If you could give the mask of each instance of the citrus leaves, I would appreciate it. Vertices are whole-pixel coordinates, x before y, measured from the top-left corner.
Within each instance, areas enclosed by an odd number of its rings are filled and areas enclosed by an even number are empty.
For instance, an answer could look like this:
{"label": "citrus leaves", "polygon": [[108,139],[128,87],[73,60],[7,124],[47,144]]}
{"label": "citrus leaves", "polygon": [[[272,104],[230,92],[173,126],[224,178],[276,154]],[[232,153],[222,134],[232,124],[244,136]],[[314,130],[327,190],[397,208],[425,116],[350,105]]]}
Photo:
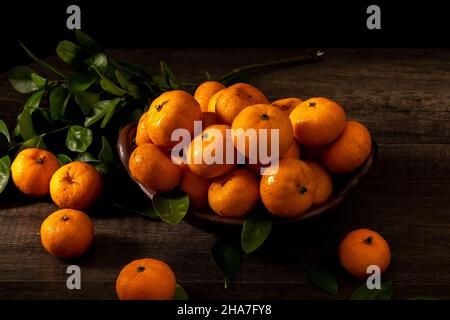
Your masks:
{"label": "citrus leaves", "polygon": [[157,194],[153,199],[153,205],[156,212],[161,219],[167,223],[172,226],[177,224],[183,219],[187,212],[189,208],[189,195],[182,193],[172,193],[164,195]]}
{"label": "citrus leaves", "polygon": [[57,120],[64,115],[66,107],[68,103],[70,96],[70,92],[69,94],[68,90],[63,87],[59,86],[57,86],[51,90],[50,95],[49,101],[50,105],[50,111],[51,117],[53,120]]}
{"label": "citrus leaves", "polygon": [[67,134],[66,141],[66,145],[69,150],[76,152],[82,152],[86,151],[89,146],[92,142],[92,132],[90,129],[80,126],[76,125],[70,127]]}
{"label": "citrus leaves", "polygon": [[24,94],[28,94],[44,88],[46,83],[46,79],[42,77],[29,68],[23,66],[19,66],[13,68],[10,72],[8,78],[11,84],[15,90],[19,92]]}
{"label": "citrus leaves", "polygon": [[306,276],[308,280],[316,286],[324,290],[330,294],[334,295],[337,293],[338,289],[337,281],[332,274],[326,271],[313,268],[304,263],[303,264],[306,272]]}
{"label": "citrus leaves", "polygon": [[189,297],[187,293],[183,287],[177,283],[176,286],[176,290],[174,295],[173,300],[189,300]]}
{"label": "citrus leaves", "polygon": [[9,143],[11,141],[10,137],[6,124],[5,125],[4,121],[0,120],[0,134],[4,136]]}
{"label": "citrus leaves", "polygon": [[381,289],[369,289],[365,283],[355,290],[350,298],[352,300],[390,300],[393,295],[393,287],[392,282],[381,281]]}
{"label": "citrus leaves", "polygon": [[91,114],[85,119],[84,124],[85,127],[89,127],[101,119],[103,119],[101,123],[101,128],[105,128],[108,123],[113,115],[117,104],[122,100],[119,98],[112,100],[106,100],[98,101],[93,107]]}
{"label": "citrus leaves", "polygon": [[10,174],[10,170],[11,162],[10,157],[7,155],[1,158],[0,159],[0,194],[2,193],[6,186],[9,180]]}
{"label": "citrus leaves", "polygon": [[226,290],[237,274],[239,270],[242,259],[243,254],[241,248],[229,242],[222,240],[217,240],[213,245],[211,249],[211,256],[215,264],[224,277],[224,286]]}
{"label": "citrus leaves", "polygon": [[82,48],[72,42],[66,40],[62,40],[58,45],[56,49],[57,54],[61,60],[68,64],[72,64],[73,65],[79,62],[80,57],[82,54]]}
{"label": "citrus leaves", "polygon": [[272,221],[270,215],[264,212],[257,212],[257,214],[253,214],[246,218],[244,222],[241,234],[241,242],[242,248],[245,253],[250,253],[254,251],[260,247],[264,242],[267,238],[270,233],[272,226]]}

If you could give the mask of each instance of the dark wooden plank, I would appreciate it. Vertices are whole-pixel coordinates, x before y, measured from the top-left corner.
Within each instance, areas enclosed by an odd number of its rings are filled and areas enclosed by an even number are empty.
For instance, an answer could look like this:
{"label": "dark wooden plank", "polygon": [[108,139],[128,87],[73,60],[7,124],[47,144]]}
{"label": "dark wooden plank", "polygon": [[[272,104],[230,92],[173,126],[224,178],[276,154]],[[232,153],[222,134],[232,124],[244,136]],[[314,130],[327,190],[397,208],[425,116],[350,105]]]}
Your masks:
{"label": "dark wooden plank", "polygon": [[367,227],[379,231],[390,243],[393,255],[393,262],[385,277],[395,282],[396,298],[409,298],[421,295],[450,296],[450,257],[449,212],[450,204],[447,200],[450,194],[450,149],[444,145],[380,145],[380,160],[359,189],[338,209],[323,216],[303,223],[290,232],[277,229],[266,245],[259,251],[246,257],[236,281],[228,293],[223,290],[221,277],[210,260],[209,249],[215,237],[183,223],[173,228],[138,216],[122,216],[106,212],[95,214],[96,238],[95,244],[89,254],[74,262],[82,267],[83,291],[68,291],[65,286],[65,269],[69,263],[50,256],[41,247],[38,233],[40,224],[47,214],[57,208],[51,203],[28,204],[22,207],[1,205],[0,234],[0,298],[114,298],[114,281],[121,267],[132,259],[148,256],[164,259],[173,267],[178,277],[178,281],[186,287],[193,298],[234,298],[325,299],[331,297],[306,282],[301,265],[302,261],[323,266],[337,275],[341,289],[336,298],[346,299],[359,283],[344,272],[339,266],[336,254],[337,245],[346,232],[359,227]]}
{"label": "dark wooden plank", "polygon": [[[49,256],[41,246],[38,233],[42,219],[56,208],[53,204],[18,197],[0,198],[0,298],[87,299],[115,299],[114,282],[120,268],[132,259],[148,256],[164,259],[174,268],[179,282],[185,286],[193,298],[231,298],[326,299],[331,297],[306,282],[300,261],[325,266],[339,277],[340,292],[335,298],[346,299],[359,284],[340,268],[336,256],[337,244],[346,232],[359,227],[367,227],[378,231],[392,244],[393,262],[385,277],[395,282],[395,298],[408,298],[421,295],[450,296],[450,217],[450,141],[449,50],[363,49],[327,50],[326,60],[320,64],[297,66],[253,74],[253,82],[273,99],[289,96],[308,97],[318,95],[328,96],[342,103],[351,118],[360,120],[367,124],[380,143],[379,160],[361,187],[337,210],[299,225],[291,232],[276,229],[266,245],[260,251],[246,257],[235,283],[228,292],[223,290],[221,277],[209,257],[209,249],[215,237],[183,223],[174,228],[139,217],[118,212],[93,212],[97,240],[90,252],[75,263],[82,267],[82,291],[68,291],[65,286],[65,269],[69,263]],[[200,80],[204,69],[218,76],[238,65],[279,59],[304,52],[299,49],[217,49],[143,50],[109,50],[113,58],[135,61],[153,72],[157,72],[159,59],[164,58],[183,80]],[[23,104],[25,98],[11,90],[4,73],[0,78],[0,117],[12,126],[16,119],[17,111]],[[61,70],[67,68],[59,63]]]}

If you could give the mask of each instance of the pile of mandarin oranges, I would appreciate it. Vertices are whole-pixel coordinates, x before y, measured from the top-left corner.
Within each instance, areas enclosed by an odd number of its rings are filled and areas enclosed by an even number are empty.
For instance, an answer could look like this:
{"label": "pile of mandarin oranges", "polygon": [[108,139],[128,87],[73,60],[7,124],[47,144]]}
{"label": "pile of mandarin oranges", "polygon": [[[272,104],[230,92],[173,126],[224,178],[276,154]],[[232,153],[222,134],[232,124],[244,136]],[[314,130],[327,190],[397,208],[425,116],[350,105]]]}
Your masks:
{"label": "pile of mandarin oranges", "polygon": [[[249,84],[239,83],[226,87],[219,82],[209,81],[198,86],[194,95],[181,90],[167,91],[153,101],[138,123],[134,149],[129,160],[129,169],[132,177],[146,187],[158,193],[165,193],[178,188],[189,195],[190,205],[195,210],[211,210],[219,216],[237,218],[245,217],[261,202],[273,216],[281,218],[301,217],[310,207],[324,204],[333,192],[331,174],[346,174],[355,170],[365,162],[371,153],[372,140],[368,130],[361,122],[347,120],[345,112],[339,104],[326,98],[284,98],[271,103],[260,90]],[[93,205],[102,194],[103,186],[101,174],[91,164],[75,161],[61,166],[56,156],[47,150],[29,148],[21,151],[16,155],[11,167],[12,181],[21,192],[32,197],[50,197],[60,209],[50,214],[42,223],[40,230],[41,243],[47,252],[62,259],[69,259],[81,256],[88,250],[94,239],[94,224],[84,211]],[[121,269],[116,281],[116,291],[119,299],[173,299],[176,289],[176,275],[165,262],[155,259],[146,258],[133,261]],[[267,139],[267,149],[271,150],[270,143],[277,143],[279,154],[276,171],[262,174],[265,164],[260,162],[237,165],[233,163],[212,163],[205,161],[205,153],[217,139],[222,139],[222,154],[226,157],[227,145],[234,145],[236,153],[248,158],[251,143],[258,145],[260,136],[247,136],[243,146],[236,143],[237,136],[232,133],[240,129],[268,130],[277,129],[279,139],[275,142]],[[347,271],[359,278],[364,278],[367,264],[379,264],[383,272],[390,263],[389,246],[379,234],[366,228],[351,232],[342,242],[339,251],[342,264]],[[171,161],[171,149],[178,143],[172,139],[173,130],[186,129],[191,138],[178,162]],[[202,133],[194,136],[194,124],[197,120],[202,122]]]}
{"label": "pile of mandarin oranges", "polygon": [[[165,92],[154,100],[140,119],[135,138],[136,147],[129,160],[130,174],[145,187],[158,193],[163,193],[179,188],[189,195],[191,207],[196,210],[211,210],[219,216],[237,218],[246,216],[261,202],[272,215],[281,218],[295,218],[301,216],[312,206],[318,206],[326,202],[334,190],[330,173],[347,174],[361,166],[368,158],[372,149],[372,139],[368,130],[361,122],[347,120],[345,112],[339,104],[326,98],[311,98],[303,101],[299,98],[284,98],[271,103],[261,91],[252,85],[239,83],[226,87],[219,82],[209,81],[199,85],[193,96],[184,91],[178,90]],[[277,143],[278,153],[276,170],[262,174],[265,164],[257,157],[255,162],[247,161],[243,166],[225,160],[239,154],[249,160],[252,146],[261,146],[259,131],[278,131],[278,141],[271,141],[269,136],[265,141],[267,150],[272,150],[271,144]],[[172,133],[179,128],[187,130],[193,139],[177,164],[171,157],[171,150],[177,142],[172,139]],[[245,132],[252,128],[256,135],[245,135],[244,143],[238,144],[238,131]],[[223,159],[218,162],[207,161],[207,156],[220,151]],[[201,121],[203,131],[195,136],[194,121]],[[234,145],[232,156],[226,145]],[[224,140],[217,143],[217,139]]]}

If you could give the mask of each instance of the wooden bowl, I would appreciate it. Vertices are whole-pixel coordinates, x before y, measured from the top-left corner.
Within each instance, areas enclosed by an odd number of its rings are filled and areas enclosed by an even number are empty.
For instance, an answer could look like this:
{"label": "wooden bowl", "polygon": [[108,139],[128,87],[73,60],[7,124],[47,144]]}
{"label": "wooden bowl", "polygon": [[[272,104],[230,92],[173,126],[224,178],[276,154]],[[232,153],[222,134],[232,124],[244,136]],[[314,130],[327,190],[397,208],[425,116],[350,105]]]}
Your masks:
{"label": "wooden bowl", "polygon": [[[333,193],[327,201],[319,206],[313,206],[305,213],[298,218],[288,219],[274,218],[273,223],[275,226],[280,225],[291,225],[333,209],[349,196],[350,194],[367,174],[373,165],[377,155],[377,144],[375,140],[372,140],[372,151],[369,157],[364,164],[352,173],[345,175],[332,175],[333,181]],[[208,232],[219,233],[228,230],[234,226],[239,228],[243,225],[244,219],[240,218],[232,218],[220,217],[211,211],[207,212],[202,212],[190,210],[184,219],[189,223]],[[123,128],[119,135],[117,143],[118,151],[120,159],[129,174],[128,164],[130,156],[134,148],[133,139],[136,133],[137,124],[130,124]],[[129,175],[135,181],[146,195],[150,198],[153,198],[155,192],[145,187]]]}

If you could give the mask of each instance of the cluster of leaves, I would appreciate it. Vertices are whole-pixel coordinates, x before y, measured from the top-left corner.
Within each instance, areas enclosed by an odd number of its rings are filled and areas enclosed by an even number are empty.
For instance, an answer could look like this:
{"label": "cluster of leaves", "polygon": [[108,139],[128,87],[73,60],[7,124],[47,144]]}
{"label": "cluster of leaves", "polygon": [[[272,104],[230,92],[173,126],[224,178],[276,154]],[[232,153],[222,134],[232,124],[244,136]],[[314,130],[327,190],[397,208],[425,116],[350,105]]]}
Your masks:
{"label": "cluster of leaves", "polygon": [[[9,81],[13,88],[20,93],[29,96],[18,115],[13,137],[10,136],[5,123],[0,119],[0,194],[6,188],[10,175],[10,165],[15,155],[23,149],[33,147],[51,150],[63,165],[72,161],[80,161],[89,163],[105,174],[119,168],[117,155],[113,147],[119,132],[126,124],[137,121],[144,112],[150,101],[165,91],[177,89],[191,91],[194,85],[180,82],[164,61],[160,61],[160,75],[150,75],[141,67],[129,62],[110,59],[97,42],[80,30],[75,30],[76,43],[64,40],[57,45],[56,53],[63,62],[71,66],[73,72],[67,76],[53,66],[35,56],[24,44],[20,44],[28,55],[46,71],[45,75],[24,66],[14,67],[9,74]],[[156,207],[139,212],[150,216],[153,214],[172,224],[177,223],[187,210],[188,200],[183,202],[178,213],[166,210],[170,203],[159,196]],[[180,200],[187,200],[182,195]]]}

